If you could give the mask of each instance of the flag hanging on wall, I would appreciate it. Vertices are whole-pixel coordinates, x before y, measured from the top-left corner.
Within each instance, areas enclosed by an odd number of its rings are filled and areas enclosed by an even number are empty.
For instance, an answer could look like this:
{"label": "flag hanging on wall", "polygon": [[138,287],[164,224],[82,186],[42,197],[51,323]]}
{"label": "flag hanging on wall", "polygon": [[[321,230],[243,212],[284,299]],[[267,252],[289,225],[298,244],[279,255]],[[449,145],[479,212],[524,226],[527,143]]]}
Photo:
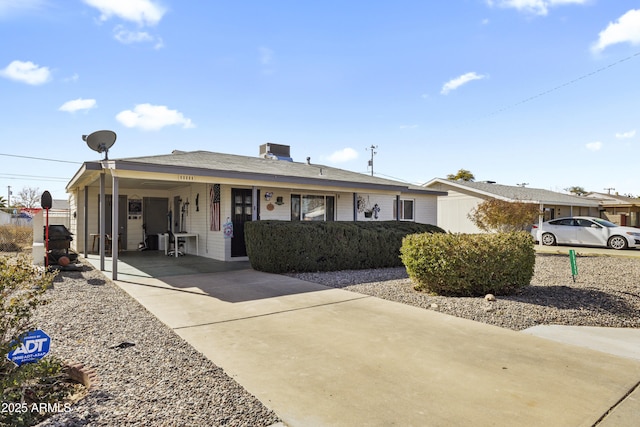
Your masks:
{"label": "flag hanging on wall", "polygon": [[213,184],[210,189],[210,201],[211,205],[210,214],[211,215],[210,222],[210,231],[220,231],[221,227],[220,214],[220,184]]}

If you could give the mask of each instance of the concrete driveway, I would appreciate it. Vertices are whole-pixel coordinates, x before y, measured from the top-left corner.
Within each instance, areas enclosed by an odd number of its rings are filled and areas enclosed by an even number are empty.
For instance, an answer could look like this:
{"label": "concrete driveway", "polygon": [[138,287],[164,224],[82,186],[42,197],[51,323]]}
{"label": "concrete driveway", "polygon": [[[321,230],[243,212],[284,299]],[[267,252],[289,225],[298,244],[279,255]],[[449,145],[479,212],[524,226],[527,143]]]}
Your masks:
{"label": "concrete driveway", "polygon": [[117,284],[274,411],[290,426],[464,426],[548,426],[640,425],[640,361],[449,316],[435,312],[285,277],[253,271],[246,266],[234,270],[154,277],[133,267],[119,266],[120,278]]}

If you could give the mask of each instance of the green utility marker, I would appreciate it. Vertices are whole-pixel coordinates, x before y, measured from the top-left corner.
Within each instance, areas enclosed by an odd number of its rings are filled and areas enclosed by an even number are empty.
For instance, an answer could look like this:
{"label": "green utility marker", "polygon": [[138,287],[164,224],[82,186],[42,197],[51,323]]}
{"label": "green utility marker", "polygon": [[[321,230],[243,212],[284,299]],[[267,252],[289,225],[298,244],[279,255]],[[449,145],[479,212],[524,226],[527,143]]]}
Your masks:
{"label": "green utility marker", "polygon": [[570,259],[571,269],[573,281],[575,284],[576,278],[578,274],[578,269],[576,259],[576,255],[575,250],[569,250],[569,255]]}

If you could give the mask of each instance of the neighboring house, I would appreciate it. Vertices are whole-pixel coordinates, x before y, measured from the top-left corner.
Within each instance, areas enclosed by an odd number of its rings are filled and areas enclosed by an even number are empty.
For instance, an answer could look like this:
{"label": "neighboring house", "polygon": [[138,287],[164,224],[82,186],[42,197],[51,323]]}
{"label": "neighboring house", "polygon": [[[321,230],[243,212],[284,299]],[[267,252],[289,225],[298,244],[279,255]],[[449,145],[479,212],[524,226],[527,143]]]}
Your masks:
{"label": "neighboring house", "polygon": [[619,225],[624,226],[640,227],[640,198],[635,198],[604,193],[591,192],[584,196],[599,201],[601,208],[601,216]]}
{"label": "neighboring house", "polygon": [[437,218],[438,226],[450,232],[467,233],[482,233],[468,217],[477,205],[488,199],[493,198],[511,202],[523,202],[539,204],[544,214],[544,221],[564,216],[578,215],[599,216],[599,201],[582,197],[555,192],[548,190],[504,185],[488,182],[455,181],[441,178],[436,178],[423,185],[426,189],[447,192],[447,197],[438,197]]}
{"label": "neighboring house", "polygon": [[[259,158],[203,151],[185,152],[175,151],[171,154],[154,156],[85,162],[67,186],[71,213],[70,229],[74,234],[73,249],[79,252],[95,251],[95,241],[99,233],[99,204],[101,179],[105,189],[105,234],[112,235],[113,224],[117,224],[122,249],[135,251],[147,236],[150,249],[163,249],[165,232],[187,232],[198,237],[187,241],[187,252],[223,261],[247,259],[244,238],[244,222],[257,220],[314,221],[369,221],[398,220],[437,224],[437,197],[446,193],[403,183],[307,162],[293,162],[289,155],[289,146],[262,144]],[[233,233],[225,233],[228,224],[232,225]],[[117,200],[118,210],[111,201]]]}

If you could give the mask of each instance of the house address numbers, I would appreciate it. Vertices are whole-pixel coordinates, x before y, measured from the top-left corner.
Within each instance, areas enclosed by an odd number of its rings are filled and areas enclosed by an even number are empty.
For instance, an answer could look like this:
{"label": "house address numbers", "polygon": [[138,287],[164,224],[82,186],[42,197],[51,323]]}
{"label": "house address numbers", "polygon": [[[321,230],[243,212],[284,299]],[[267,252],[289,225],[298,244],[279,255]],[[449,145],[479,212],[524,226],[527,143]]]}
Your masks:
{"label": "house address numbers", "polygon": [[191,175],[179,175],[178,177],[179,181],[194,181],[195,177]]}

